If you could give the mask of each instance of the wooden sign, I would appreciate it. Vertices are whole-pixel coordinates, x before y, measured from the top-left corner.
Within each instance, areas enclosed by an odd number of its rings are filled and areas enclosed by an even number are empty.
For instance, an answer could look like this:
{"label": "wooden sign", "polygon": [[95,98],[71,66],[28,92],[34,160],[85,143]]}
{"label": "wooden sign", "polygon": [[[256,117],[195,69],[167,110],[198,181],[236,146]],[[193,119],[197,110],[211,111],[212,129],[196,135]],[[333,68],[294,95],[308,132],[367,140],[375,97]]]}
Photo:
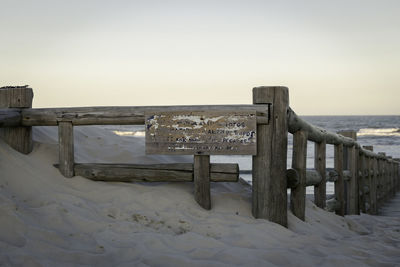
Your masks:
{"label": "wooden sign", "polygon": [[249,111],[180,111],[160,112],[158,111],[145,113],[146,134],[146,154],[153,154],[221,155],[255,155],[257,151],[256,146],[256,110]]}

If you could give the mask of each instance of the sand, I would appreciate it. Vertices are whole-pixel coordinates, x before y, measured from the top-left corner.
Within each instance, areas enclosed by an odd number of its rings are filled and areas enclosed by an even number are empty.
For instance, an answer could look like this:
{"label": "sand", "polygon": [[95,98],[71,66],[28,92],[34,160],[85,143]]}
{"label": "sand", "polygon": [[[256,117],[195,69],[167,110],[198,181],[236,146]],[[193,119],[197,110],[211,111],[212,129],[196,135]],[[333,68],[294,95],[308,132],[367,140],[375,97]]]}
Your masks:
{"label": "sand", "polygon": [[[362,215],[341,217],[317,208],[311,201],[306,202],[306,222],[299,220],[289,212],[288,219],[289,225],[288,229],[265,220],[255,219],[251,216],[251,188],[241,183],[212,183],[212,211],[202,210],[193,199],[193,183],[116,183],[94,182],[81,177],[63,178],[53,164],[58,162],[57,127],[34,127],[34,151],[29,155],[23,155],[13,150],[0,139],[0,266],[229,266],[400,266],[400,217]],[[118,136],[104,126],[75,127],[75,153],[77,162],[142,163],[177,162],[191,162],[191,157],[145,156],[142,137]]]}

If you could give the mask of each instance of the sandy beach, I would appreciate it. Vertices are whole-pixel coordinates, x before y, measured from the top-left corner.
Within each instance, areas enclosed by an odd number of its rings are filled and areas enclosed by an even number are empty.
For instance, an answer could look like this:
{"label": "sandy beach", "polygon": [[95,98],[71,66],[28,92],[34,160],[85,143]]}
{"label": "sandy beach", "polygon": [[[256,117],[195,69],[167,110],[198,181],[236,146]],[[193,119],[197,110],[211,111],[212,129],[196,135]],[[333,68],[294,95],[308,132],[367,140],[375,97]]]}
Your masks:
{"label": "sandy beach", "polygon": [[[400,217],[360,215],[340,217],[316,207],[311,201],[307,201],[305,223],[288,212],[288,229],[265,220],[255,219],[251,216],[251,187],[241,183],[215,183],[211,184],[212,202],[212,211],[203,210],[193,199],[193,183],[116,183],[94,182],[81,177],[65,178],[52,165],[58,162],[57,127],[34,127],[34,151],[28,155],[18,154],[0,139],[0,266],[245,266],[398,266],[400,259]],[[118,136],[104,126],[75,127],[75,162],[142,163],[191,162],[191,157],[145,156],[143,138],[132,136]]]}

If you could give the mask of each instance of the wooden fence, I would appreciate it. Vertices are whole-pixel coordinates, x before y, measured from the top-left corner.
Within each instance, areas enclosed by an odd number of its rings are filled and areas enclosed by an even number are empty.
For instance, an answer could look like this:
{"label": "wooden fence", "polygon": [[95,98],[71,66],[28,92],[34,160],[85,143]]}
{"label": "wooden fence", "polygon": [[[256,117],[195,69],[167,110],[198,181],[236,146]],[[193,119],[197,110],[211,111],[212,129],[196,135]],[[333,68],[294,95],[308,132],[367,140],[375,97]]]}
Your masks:
{"label": "wooden fence", "polygon": [[[253,89],[253,105],[172,106],[105,107],[56,108],[32,109],[33,89],[26,87],[0,87],[0,135],[8,144],[19,152],[27,154],[32,151],[32,126],[59,126],[59,162],[56,166],[65,177],[82,176],[93,180],[110,181],[139,181],[143,182],[166,181],[194,181],[195,200],[205,209],[211,209],[210,182],[237,182],[239,175],[238,164],[210,164],[210,155],[194,154],[194,163],[152,164],[148,165],[134,164],[77,164],[74,159],[74,148],[73,127],[81,125],[143,125],[145,121],[145,112],[185,111],[202,112],[214,111],[228,115],[232,110],[251,111],[256,114],[256,152],[252,160],[252,213],[255,218],[263,218],[287,227],[287,189],[290,188],[290,208],[294,215],[303,220],[305,216],[306,186],[314,186],[315,205],[334,211],[339,215],[366,213],[377,214],[379,207],[400,189],[399,160],[389,157],[382,153],[372,153],[372,147],[361,147],[356,141],[356,133],[351,131],[332,133],[314,126],[299,118],[289,106],[289,96],[287,87],[257,87]],[[311,170],[306,169],[307,141],[315,142],[315,168]],[[287,152],[288,132],[293,133],[293,146],[292,169],[287,169]],[[334,169],[326,169],[326,144],[334,145]],[[335,193],[333,198],[326,200],[326,184],[329,180],[335,183]]]}

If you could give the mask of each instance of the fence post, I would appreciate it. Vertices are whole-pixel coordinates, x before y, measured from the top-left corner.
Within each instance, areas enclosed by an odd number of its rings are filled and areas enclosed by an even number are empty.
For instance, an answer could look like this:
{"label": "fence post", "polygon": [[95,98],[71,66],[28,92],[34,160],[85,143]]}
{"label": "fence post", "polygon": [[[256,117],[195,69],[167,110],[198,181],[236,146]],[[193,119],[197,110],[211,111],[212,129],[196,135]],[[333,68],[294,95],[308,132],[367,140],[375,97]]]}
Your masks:
{"label": "fence post", "polygon": [[392,157],[390,155],[389,160],[390,177],[389,198],[390,197],[391,198],[395,195],[394,186],[394,175],[395,177],[394,170],[394,162]]}
{"label": "fence post", "polygon": [[293,214],[300,219],[304,221],[305,219],[305,209],[306,187],[306,169],[307,147],[307,138],[308,134],[304,131],[298,131],[293,134],[293,147],[292,168],[298,172],[299,178],[299,183],[296,187],[291,189],[290,200],[290,208]]}
{"label": "fence post", "polygon": [[392,196],[393,198],[396,194],[396,177],[397,179],[396,172],[396,162],[393,158],[392,163],[392,175],[393,173],[392,182]]}
{"label": "fence post", "polygon": [[334,146],[334,168],[339,176],[335,182],[335,194],[336,198],[339,203],[339,208],[335,211],[337,215],[344,216],[345,214],[345,203],[344,198],[345,200],[344,189],[343,168],[343,144],[339,144]]}
{"label": "fence post", "polygon": [[[32,127],[25,127],[19,126],[17,127],[10,127],[0,128],[0,137],[4,139],[12,148],[24,154],[28,154],[32,151],[33,147],[32,134]],[[31,108],[33,99],[33,90],[27,86],[19,87],[4,87],[0,88],[0,108]]]}
{"label": "fence post", "polygon": [[322,209],[324,209],[326,205],[326,142],[324,141],[320,143],[315,143],[314,162],[314,166],[317,171],[318,171],[322,178],[320,185],[314,186],[314,200],[316,205]]}
{"label": "fence post", "polygon": [[58,123],[59,143],[59,169],[63,176],[69,178],[74,176],[74,146],[73,127],[72,122],[66,121],[61,121]]}
{"label": "fence post", "polygon": [[364,213],[366,213],[366,204],[365,206],[366,200],[366,192],[365,188],[366,182],[366,156],[363,154],[359,154],[358,157],[358,174],[359,186],[359,190],[360,194],[359,201],[360,210]]}
{"label": "fence post", "polygon": [[286,178],[287,150],[287,142],[288,128],[287,115],[289,104],[288,88],[284,87],[257,87],[253,89],[253,104],[270,104],[269,121],[269,125],[257,125],[257,155],[253,156],[252,163],[253,177],[252,186],[252,213],[255,218],[263,218],[287,227],[287,182]]}
{"label": "fence post", "polygon": [[210,184],[210,155],[194,155],[194,183],[195,199],[198,204],[205,209],[210,210],[211,208]]}
{"label": "fence post", "polygon": [[[347,147],[344,149],[345,155],[344,169],[350,170],[351,176],[350,181],[345,183],[346,199],[347,214],[359,214],[359,193],[358,178],[358,174],[357,163],[358,159],[357,155],[358,151],[355,146]],[[357,131],[342,131],[338,133],[347,137],[354,139],[352,140],[357,140]]]}
{"label": "fence post", "polygon": [[400,162],[400,158],[394,158],[395,168],[395,186],[394,184],[395,190],[395,194],[399,189],[400,191],[399,185],[400,187],[400,177],[399,168]]}
{"label": "fence post", "polygon": [[379,159],[375,157],[373,159],[372,157],[373,167],[372,187],[373,191],[372,197],[373,199],[372,214],[376,215],[378,213],[378,209],[379,203],[378,203],[381,187],[378,187],[378,185],[381,179],[378,178],[382,177],[382,171],[380,167],[381,163],[380,165],[381,160],[377,160]]}
{"label": "fence post", "polygon": [[[385,158],[378,158],[376,159],[377,163],[377,173],[375,181],[376,181],[377,198],[377,202],[376,209],[377,207],[376,213],[379,209],[383,204],[385,200],[386,194],[386,181],[387,177],[386,160]],[[382,152],[378,152],[379,155],[386,157],[386,153]]]}

